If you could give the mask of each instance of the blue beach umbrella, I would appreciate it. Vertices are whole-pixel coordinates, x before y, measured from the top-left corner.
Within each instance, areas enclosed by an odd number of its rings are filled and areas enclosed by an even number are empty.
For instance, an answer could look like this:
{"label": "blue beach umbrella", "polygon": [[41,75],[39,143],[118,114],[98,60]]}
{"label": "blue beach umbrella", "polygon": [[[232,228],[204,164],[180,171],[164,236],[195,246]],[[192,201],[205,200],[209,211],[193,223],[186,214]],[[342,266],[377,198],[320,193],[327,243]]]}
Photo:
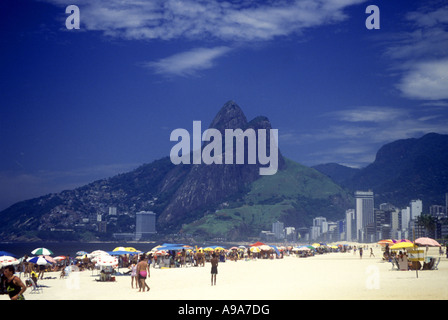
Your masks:
{"label": "blue beach umbrella", "polygon": [[30,258],[26,261],[40,265],[41,265],[51,264],[51,262],[42,257],[34,257]]}
{"label": "blue beach umbrella", "polygon": [[11,253],[4,251],[0,251],[0,256],[8,256],[12,257],[17,258],[17,256]]}

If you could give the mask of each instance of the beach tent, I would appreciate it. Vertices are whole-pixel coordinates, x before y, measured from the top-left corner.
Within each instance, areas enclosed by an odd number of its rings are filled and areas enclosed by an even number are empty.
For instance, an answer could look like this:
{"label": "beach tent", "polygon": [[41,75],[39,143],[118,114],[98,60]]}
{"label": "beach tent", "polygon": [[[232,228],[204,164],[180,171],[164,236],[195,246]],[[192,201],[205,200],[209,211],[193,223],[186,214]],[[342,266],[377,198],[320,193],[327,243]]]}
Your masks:
{"label": "beach tent", "polygon": [[127,254],[134,255],[139,253],[140,252],[128,251],[110,251],[112,252],[107,252],[108,254],[112,256],[127,255]]}

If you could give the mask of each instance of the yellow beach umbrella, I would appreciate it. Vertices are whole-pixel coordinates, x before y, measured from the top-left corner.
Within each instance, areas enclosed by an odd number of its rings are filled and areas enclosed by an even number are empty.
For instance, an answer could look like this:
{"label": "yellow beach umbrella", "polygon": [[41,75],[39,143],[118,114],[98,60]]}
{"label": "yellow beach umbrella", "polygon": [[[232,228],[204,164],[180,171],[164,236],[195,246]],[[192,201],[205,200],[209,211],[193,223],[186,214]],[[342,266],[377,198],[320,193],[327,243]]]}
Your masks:
{"label": "yellow beach umbrella", "polygon": [[391,250],[404,249],[409,248],[413,248],[415,246],[414,243],[406,242],[399,242],[401,243],[397,243],[390,247]]}
{"label": "yellow beach umbrella", "polygon": [[133,247],[125,247],[125,250],[123,251],[134,252],[141,252]]}
{"label": "yellow beach umbrella", "polygon": [[251,247],[250,250],[250,252],[255,252],[256,253],[261,251],[260,248],[256,247]]}
{"label": "yellow beach umbrella", "polygon": [[318,243],[314,243],[311,245],[315,248],[322,246]]}

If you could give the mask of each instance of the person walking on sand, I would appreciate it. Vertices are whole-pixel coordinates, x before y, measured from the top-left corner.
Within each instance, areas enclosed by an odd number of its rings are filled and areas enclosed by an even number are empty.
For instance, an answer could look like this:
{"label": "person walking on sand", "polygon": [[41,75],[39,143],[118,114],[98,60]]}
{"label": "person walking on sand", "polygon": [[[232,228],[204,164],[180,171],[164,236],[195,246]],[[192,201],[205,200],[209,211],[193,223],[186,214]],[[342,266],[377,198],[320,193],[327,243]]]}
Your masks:
{"label": "person walking on sand", "polygon": [[215,253],[212,254],[212,259],[210,260],[211,264],[211,286],[216,285],[216,276],[218,273],[218,268],[217,270],[218,265],[218,261],[219,261]]}
{"label": "person walking on sand", "polygon": [[375,257],[374,253],[373,252],[373,248],[370,248],[370,257],[373,257],[371,256]]}
{"label": "person walking on sand", "polygon": [[359,247],[360,260],[361,259],[362,259],[363,250],[362,247]]}
{"label": "person walking on sand", "polygon": [[146,287],[148,292],[150,289],[146,282],[146,278],[150,276],[150,273],[149,266],[146,259],[146,255],[142,255],[140,261],[137,265],[137,276],[139,280],[139,292],[143,291],[144,292],[145,292]]}

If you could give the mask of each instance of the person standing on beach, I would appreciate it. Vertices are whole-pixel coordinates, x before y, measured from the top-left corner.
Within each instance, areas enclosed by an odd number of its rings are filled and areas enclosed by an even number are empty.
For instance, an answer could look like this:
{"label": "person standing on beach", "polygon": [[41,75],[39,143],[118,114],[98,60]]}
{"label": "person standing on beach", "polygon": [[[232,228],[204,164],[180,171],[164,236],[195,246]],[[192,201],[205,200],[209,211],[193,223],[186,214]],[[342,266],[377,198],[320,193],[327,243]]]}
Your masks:
{"label": "person standing on beach", "polygon": [[137,275],[137,267],[135,263],[133,261],[130,267],[129,267],[131,270],[131,288],[134,288],[134,281],[135,279],[136,288],[138,288],[140,287],[139,282]]}
{"label": "person standing on beach", "polygon": [[148,292],[150,289],[146,282],[146,278],[150,276],[149,264],[148,264],[146,259],[146,255],[142,255],[140,261],[137,265],[137,276],[139,280],[139,292],[143,291],[144,293],[146,288]]}
{"label": "person standing on beach", "polygon": [[359,248],[360,259],[362,259],[363,249],[364,248],[360,247]]}
{"label": "person standing on beach", "polygon": [[21,279],[14,275],[15,274],[15,270],[14,266],[10,265],[11,266],[6,266],[4,270],[4,275],[6,278],[4,284],[7,292],[11,300],[25,300],[23,294],[26,290],[27,287],[25,286],[21,280]]}
{"label": "person standing on beach", "polygon": [[218,265],[218,261],[219,261],[215,253],[212,254],[212,259],[210,260],[211,264],[211,286],[216,285],[216,276],[218,273],[218,268],[217,270]]}

